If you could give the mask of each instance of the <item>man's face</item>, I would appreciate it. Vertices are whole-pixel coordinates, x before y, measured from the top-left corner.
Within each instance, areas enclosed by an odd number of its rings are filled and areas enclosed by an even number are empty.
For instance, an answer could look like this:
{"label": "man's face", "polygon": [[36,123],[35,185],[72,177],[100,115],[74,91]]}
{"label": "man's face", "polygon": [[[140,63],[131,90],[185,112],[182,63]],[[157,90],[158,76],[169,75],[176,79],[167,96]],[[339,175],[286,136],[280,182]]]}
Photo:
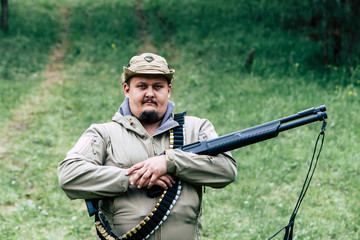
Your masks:
{"label": "man's face", "polygon": [[141,75],[132,77],[129,84],[125,83],[124,86],[124,90],[125,96],[129,99],[130,109],[134,116],[138,118],[141,122],[150,123],[156,123],[160,121],[163,117],[166,111],[167,107],[168,100],[170,97],[171,85],[164,76],[160,75]]}

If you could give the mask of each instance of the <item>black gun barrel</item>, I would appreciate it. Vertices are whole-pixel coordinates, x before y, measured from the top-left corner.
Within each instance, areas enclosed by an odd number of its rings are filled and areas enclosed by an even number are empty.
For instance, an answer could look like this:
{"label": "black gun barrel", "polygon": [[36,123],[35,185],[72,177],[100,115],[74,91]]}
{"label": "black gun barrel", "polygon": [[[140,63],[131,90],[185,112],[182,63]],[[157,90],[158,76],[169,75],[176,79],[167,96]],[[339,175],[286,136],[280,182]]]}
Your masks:
{"label": "black gun barrel", "polygon": [[325,112],[317,112],[317,114],[312,116],[307,117],[300,119],[295,120],[290,122],[285,123],[279,126],[278,131],[279,132],[281,132],[287,130],[304,125],[310,123],[317,121],[321,121],[327,118],[327,113]]}
{"label": "black gun barrel", "polygon": [[317,121],[321,121],[327,118],[326,108],[323,104],[323,106],[311,108],[290,116],[253,127],[212,139],[197,142],[183,146],[181,150],[198,154],[209,155],[216,155],[220,153],[232,150],[272,138],[276,137],[280,132],[304,125],[310,123]]}
{"label": "black gun barrel", "polygon": [[283,123],[295,120],[296,119],[302,118],[309,115],[315,115],[320,112],[324,112],[326,111],[326,107],[327,106],[323,105],[318,107],[313,107],[299,112],[296,114],[285,117],[281,119],[278,120],[282,123]]}

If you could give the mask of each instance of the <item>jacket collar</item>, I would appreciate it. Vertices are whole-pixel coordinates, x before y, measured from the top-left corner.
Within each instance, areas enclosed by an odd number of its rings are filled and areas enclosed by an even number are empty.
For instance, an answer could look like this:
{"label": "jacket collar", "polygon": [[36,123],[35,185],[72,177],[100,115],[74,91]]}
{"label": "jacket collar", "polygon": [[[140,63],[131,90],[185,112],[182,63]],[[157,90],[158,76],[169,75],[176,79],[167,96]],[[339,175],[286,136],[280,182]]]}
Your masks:
{"label": "jacket collar", "polygon": [[[130,122],[134,122],[135,121],[139,123],[141,125],[137,118],[133,116],[129,104],[129,100],[125,96],[125,98],[118,111],[113,118],[113,122],[114,121],[121,123],[122,123],[123,126],[129,128],[127,129],[132,129]],[[163,119],[159,128],[155,131],[154,136],[170,129],[179,125],[177,122],[173,120],[173,114],[172,114],[175,107],[175,105],[172,101],[168,100],[167,108]],[[128,123],[124,123],[124,121],[126,122]]]}

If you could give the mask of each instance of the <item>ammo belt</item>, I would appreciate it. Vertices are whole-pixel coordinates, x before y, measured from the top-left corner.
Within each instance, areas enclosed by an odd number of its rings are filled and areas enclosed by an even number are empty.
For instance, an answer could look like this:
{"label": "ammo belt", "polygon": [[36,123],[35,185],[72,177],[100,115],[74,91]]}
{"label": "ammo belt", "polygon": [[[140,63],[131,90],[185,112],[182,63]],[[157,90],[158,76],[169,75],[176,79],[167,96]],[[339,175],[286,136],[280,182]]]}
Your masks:
{"label": "ammo belt", "polygon": [[[95,217],[95,225],[97,234],[101,240],[139,240],[146,239],[156,231],[163,223],[167,218],[179,197],[181,193],[182,185],[182,181],[176,178],[176,183],[171,187],[165,190],[157,186],[151,188],[148,192],[148,197],[156,197],[161,195],[153,210],[137,225],[126,233],[119,237],[113,231],[108,221],[98,208]],[[170,149],[174,149],[183,146],[184,140],[184,120],[186,112],[174,115],[174,119],[179,125],[170,131]]]}

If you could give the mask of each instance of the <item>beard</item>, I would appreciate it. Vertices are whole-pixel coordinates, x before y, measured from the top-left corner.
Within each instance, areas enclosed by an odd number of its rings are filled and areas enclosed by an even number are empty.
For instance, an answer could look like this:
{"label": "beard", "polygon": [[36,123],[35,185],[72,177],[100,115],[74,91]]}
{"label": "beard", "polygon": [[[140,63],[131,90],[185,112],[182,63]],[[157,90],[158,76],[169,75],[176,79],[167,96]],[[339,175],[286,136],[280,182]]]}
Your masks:
{"label": "beard", "polygon": [[139,118],[140,122],[142,122],[150,124],[159,122],[161,119],[161,118],[158,113],[154,110],[152,111],[146,111],[142,112]]}

